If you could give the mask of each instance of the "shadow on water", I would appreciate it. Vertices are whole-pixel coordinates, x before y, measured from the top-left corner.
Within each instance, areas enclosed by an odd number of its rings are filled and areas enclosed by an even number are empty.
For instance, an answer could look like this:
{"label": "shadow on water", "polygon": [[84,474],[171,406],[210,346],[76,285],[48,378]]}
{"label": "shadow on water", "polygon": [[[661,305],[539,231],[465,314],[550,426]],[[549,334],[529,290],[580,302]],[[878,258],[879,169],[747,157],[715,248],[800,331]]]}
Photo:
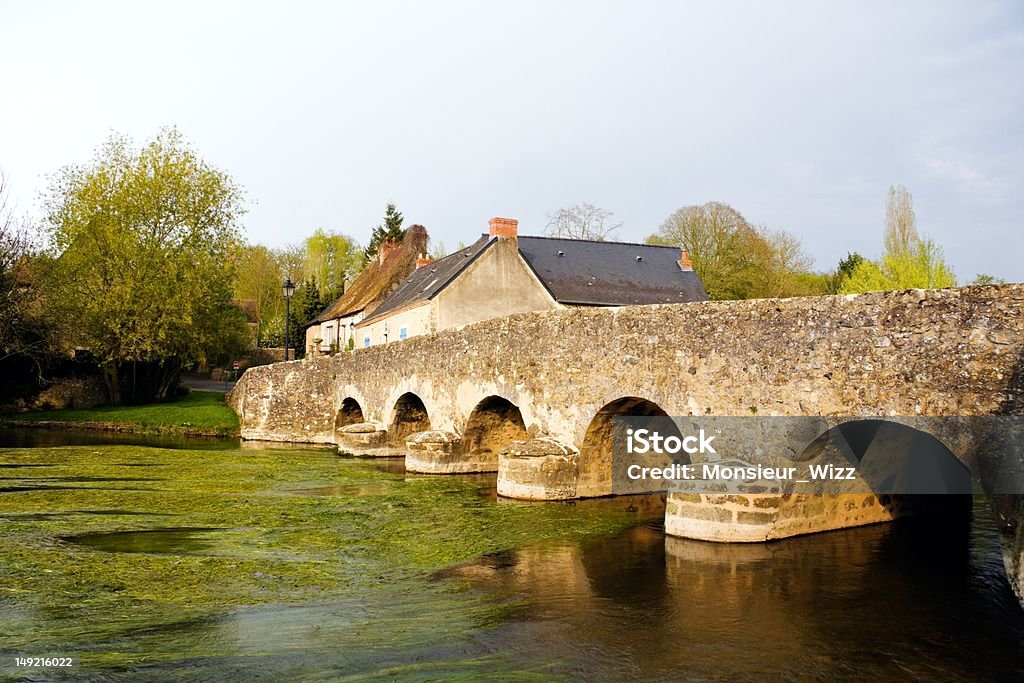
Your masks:
{"label": "shadow on water", "polygon": [[225,530],[220,528],[188,527],[153,529],[137,531],[99,532],[60,537],[62,541],[83,545],[106,552],[164,554],[183,555],[201,555],[215,548],[217,544],[214,535]]}
{"label": "shadow on water", "polygon": [[29,428],[6,428],[0,428],[0,448],[26,448],[89,445],[131,445],[173,449],[206,450],[227,450],[239,448],[239,440],[235,438],[193,437],[166,435],[149,435],[89,430]]}
{"label": "shadow on water", "polygon": [[108,509],[104,510],[74,510],[37,513],[0,513],[0,519],[15,521],[32,521],[70,518],[78,515],[93,516],[174,516],[170,513],[138,511],[123,509]]}

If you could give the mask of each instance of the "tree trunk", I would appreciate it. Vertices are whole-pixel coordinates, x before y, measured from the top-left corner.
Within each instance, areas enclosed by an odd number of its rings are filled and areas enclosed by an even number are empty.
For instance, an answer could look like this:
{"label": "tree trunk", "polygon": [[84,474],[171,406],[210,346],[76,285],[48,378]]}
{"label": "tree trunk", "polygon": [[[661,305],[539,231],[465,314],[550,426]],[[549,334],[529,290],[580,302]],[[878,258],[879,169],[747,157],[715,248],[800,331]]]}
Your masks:
{"label": "tree trunk", "polygon": [[122,398],[121,393],[119,369],[119,365],[118,361],[112,361],[103,368],[103,377],[105,382],[109,400],[111,405],[121,405]]}
{"label": "tree trunk", "polygon": [[181,374],[181,364],[176,361],[170,361],[160,369],[158,385],[156,395],[157,400],[165,400],[170,397],[172,391],[177,388]]}

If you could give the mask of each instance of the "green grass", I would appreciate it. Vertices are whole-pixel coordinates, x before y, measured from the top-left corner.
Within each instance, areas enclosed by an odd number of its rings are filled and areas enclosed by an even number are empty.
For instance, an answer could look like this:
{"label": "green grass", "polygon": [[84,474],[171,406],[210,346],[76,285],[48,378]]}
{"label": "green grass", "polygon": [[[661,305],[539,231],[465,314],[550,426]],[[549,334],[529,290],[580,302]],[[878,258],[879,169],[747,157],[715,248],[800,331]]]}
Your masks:
{"label": "green grass", "polygon": [[237,415],[224,403],[224,394],[219,392],[194,391],[169,402],[135,406],[107,406],[90,409],[55,410],[20,413],[5,421],[9,424],[45,422],[50,423],[72,423],[76,426],[146,433],[181,433],[223,435],[238,435],[239,425]]}

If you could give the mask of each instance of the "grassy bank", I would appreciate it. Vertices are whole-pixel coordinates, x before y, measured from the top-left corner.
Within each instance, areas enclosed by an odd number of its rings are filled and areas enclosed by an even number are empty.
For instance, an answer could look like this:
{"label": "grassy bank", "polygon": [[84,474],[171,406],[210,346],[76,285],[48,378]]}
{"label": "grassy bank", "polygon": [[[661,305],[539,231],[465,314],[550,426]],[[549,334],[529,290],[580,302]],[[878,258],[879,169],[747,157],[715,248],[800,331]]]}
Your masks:
{"label": "grassy bank", "polygon": [[0,424],[6,426],[86,429],[147,434],[179,434],[195,436],[238,436],[239,424],[236,414],[224,403],[224,394],[219,392],[194,391],[186,395],[165,403],[134,406],[107,406],[90,409],[78,409],[39,411],[5,416],[0,419]]}

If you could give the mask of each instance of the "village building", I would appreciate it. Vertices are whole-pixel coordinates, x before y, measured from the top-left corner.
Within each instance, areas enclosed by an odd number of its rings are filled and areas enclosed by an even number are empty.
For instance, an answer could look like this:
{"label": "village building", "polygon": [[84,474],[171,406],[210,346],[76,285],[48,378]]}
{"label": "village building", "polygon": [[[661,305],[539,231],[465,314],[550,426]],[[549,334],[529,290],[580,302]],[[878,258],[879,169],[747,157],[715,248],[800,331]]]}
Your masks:
{"label": "village building", "polygon": [[519,313],[575,307],[678,303],[707,300],[707,295],[684,250],[664,246],[518,235],[518,220],[508,218],[492,218],[488,230],[475,243],[444,258],[417,268],[376,309],[354,324],[355,348],[367,347]]}
{"label": "village building", "polygon": [[426,229],[421,225],[413,225],[408,228],[402,241],[383,240],[379,245],[376,257],[366,265],[356,278],[348,285],[341,296],[307,324],[305,332],[305,345],[307,353],[324,353],[347,348],[354,333],[354,327],[367,316],[373,314],[383,301],[400,286],[419,264],[427,262],[425,257],[429,238]]}

